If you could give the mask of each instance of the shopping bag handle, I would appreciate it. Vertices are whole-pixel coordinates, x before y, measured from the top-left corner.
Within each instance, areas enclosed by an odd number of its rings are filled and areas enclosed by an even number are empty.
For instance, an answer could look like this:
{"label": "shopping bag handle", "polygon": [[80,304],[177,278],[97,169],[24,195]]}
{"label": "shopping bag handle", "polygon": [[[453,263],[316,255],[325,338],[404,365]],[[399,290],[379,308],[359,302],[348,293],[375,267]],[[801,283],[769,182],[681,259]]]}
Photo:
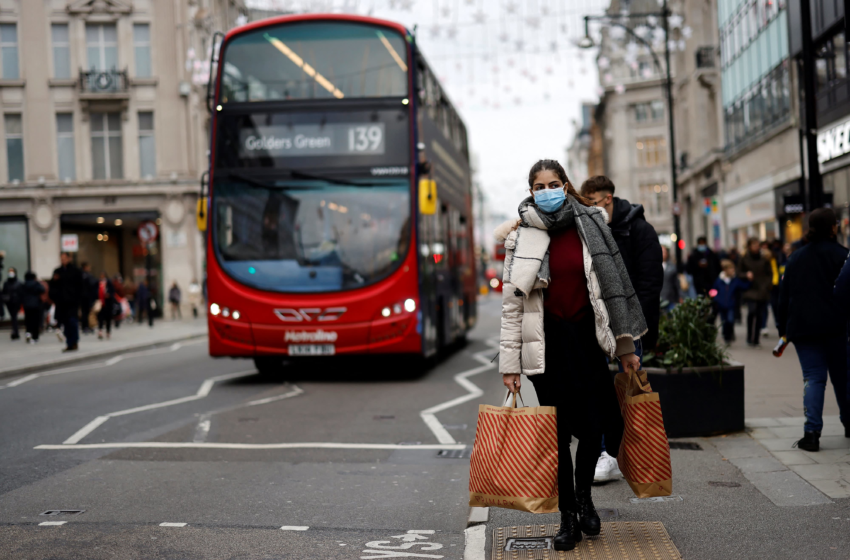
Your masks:
{"label": "shopping bag handle", "polygon": [[521,402],[523,407],[525,406],[521,394],[520,390],[515,391],[517,392],[512,392],[508,390],[506,395],[505,402],[507,402],[511,395],[513,395],[512,408],[517,408],[517,396],[519,396]]}

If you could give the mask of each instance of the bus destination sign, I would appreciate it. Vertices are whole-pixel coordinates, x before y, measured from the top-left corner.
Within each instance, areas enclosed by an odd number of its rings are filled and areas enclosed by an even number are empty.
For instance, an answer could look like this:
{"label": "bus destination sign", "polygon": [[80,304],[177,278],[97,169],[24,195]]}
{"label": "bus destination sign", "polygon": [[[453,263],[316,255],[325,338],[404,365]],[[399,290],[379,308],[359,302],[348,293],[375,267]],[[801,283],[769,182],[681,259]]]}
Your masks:
{"label": "bus destination sign", "polygon": [[337,123],[320,125],[310,124],[299,124],[287,126],[271,126],[255,127],[240,130],[240,158],[304,156],[383,155],[385,151],[385,123]]}

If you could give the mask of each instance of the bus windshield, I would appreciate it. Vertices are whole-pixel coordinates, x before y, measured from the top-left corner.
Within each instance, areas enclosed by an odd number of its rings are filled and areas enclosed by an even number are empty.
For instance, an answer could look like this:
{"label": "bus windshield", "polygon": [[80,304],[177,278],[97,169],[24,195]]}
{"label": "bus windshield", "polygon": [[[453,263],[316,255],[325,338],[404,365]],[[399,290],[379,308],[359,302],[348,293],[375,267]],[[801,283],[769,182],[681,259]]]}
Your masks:
{"label": "bus windshield", "polygon": [[280,292],[316,293],[353,289],[373,283],[391,274],[403,262],[410,240],[410,187],[408,181],[395,179],[370,179],[354,186],[337,184],[322,180],[285,180],[262,182],[229,176],[214,182],[214,234],[219,262],[227,273],[240,282],[258,289]]}
{"label": "bus windshield", "polygon": [[223,55],[221,103],[301,99],[363,98],[406,96],[408,89],[407,72],[408,68],[406,43],[400,34],[387,28],[365,24],[336,21],[311,21],[272,26],[238,35],[226,45]]}

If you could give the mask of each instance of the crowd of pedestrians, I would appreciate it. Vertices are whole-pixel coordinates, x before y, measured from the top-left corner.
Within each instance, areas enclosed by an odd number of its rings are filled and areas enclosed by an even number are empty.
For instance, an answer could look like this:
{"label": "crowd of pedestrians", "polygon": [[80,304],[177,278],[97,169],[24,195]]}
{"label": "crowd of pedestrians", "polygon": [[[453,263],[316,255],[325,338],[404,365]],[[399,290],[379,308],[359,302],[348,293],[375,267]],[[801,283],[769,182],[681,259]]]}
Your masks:
{"label": "crowd of pedestrians", "polygon": [[[44,332],[54,332],[65,345],[63,352],[78,351],[80,335],[97,334],[97,339],[110,340],[113,328],[119,328],[123,322],[135,322],[153,327],[157,308],[155,295],[145,279],[137,284],[123,279],[120,274],[110,276],[103,270],[97,277],[92,273],[90,264],[83,262],[79,267],[74,264],[72,253],[61,253],[59,266],[48,280],[39,280],[32,271],[26,272],[22,281],[15,267],[9,267],[0,286],[2,301],[0,308],[0,320],[8,313],[11,325],[11,340],[19,340],[23,337],[28,344],[37,344]],[[183,318],[180,309],[182,297],[179,285],[174,281],[168,293],[172,319]],[[198,317],[202,289],[196,281],[189,286],[189,297],[194,317]],[[21,312],[24,316],[23,329],[19,320]],[[0,265],[0,277],[4,273]]]}

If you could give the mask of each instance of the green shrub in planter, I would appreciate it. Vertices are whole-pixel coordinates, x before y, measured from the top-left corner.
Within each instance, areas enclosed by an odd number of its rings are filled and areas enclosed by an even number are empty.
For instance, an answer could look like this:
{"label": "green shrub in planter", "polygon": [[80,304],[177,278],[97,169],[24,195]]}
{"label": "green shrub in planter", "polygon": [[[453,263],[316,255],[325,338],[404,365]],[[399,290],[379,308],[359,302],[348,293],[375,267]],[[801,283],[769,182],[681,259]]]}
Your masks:
{"label": "green shrub in planter", "polygon": [[695,299],[687,299],[668,313],[662,313],[659,326],[659,337],[654,356],[647,358],[643,361],[649,366],[681,371],[683,368],[723,366],[729,357],[726,350],[718,341],[718,328],[712,318],[713,313],[711,301],[703,295]]}

